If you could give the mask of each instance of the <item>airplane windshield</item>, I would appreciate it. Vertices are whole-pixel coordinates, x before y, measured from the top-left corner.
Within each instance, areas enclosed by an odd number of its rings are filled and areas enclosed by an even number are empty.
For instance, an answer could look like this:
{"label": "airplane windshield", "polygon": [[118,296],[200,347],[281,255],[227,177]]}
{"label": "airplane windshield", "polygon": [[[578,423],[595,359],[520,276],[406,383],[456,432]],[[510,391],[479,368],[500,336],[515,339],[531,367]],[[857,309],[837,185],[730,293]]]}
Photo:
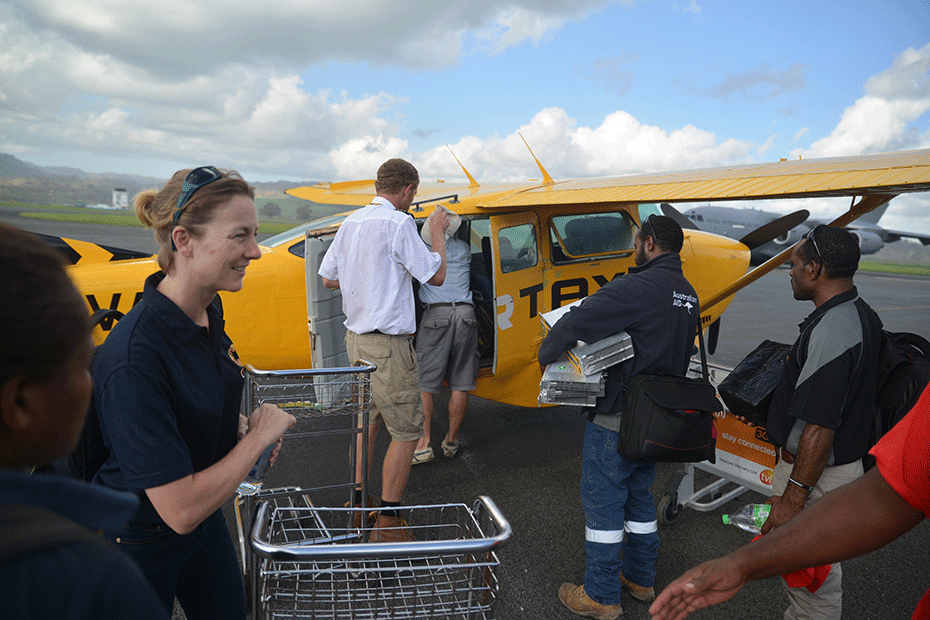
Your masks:
{"label": "airplane windshield", "polygon": [[623,211],[554,216],[551,221],[552,263],[564,263],[575,259],[597,255],[622,253],[632,250],[634,236],[637,226],[629,214]]}

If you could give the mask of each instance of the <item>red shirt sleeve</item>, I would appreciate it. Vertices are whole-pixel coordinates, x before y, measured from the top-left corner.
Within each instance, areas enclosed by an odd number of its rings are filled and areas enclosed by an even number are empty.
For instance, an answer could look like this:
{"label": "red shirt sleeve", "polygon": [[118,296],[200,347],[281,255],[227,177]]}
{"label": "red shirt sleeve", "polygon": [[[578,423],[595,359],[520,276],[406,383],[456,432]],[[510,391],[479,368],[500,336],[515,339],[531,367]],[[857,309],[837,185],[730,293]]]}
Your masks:
{"label": "red shirt sleeve", "polygon": [[912,410],[869,451],[875,458],[881,475],[896,492],[913,507],[930,517],[930,385],[924,391]]}

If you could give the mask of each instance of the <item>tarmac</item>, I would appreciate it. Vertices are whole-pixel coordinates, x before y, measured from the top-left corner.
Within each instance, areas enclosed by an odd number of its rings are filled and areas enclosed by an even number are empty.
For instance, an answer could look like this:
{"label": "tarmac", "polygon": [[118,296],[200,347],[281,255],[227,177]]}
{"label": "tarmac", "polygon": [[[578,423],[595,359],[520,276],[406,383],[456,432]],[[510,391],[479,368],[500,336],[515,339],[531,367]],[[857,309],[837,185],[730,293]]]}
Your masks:
{"label": "tarmac", "polygon": [[[585,420],[581,407],[527,409],[471,398],[460,435],[460,453],[455,459],[443,459],[438,448],[447,428],[447,390],[437,397],[432,439],[439,455],[435,461],[413,467],[405,498],[407,505],[472,502],[482,494],[492,498],[513,527],[513,537],[499,552],[500,564],[495,574],[501,586],[492,617],[504,620],[578,618],[562,606],[555,593],[562,582],[582,583],[584,570],[584,518],[578,492],[581,467],[581,449]],[[930,583],[930,526],[926,521],[880,550],[844,563],[844,619],[851,620],[908,619]],[[797,326],[813,309],[812,303],[793,300],[786,269],[777,269],[737,294],[723,317],[719,345],[709,361],[731,367],[764,339],[790,343],[797,336]],[[695,564],[724,554],[749,541],[752,535],[721,523],[721,515],[764,499],[760,494],[748,492],[718,508],[704,513],[687,507],[672,524],[660,526],[661,547],[657,568],[657,591]],[[930,278],[863,273],[855,276],[860,295],[876,309],[889,331],[912,331],[930,339],[927,317],[930,306]],[[314,488],[321,478],[348,477],[345,437],[319,439],[287,438],[279,461],[266,477],[266,487],[295,486]],[[0,207],[0,220],[30,230],[147,251],[155,250],[150,231],[140,228],[84,225],[18,218],[6,207]],[[694,619],[779,619],[788,603],[776,578],[749,583],[732,601],[693,614]],[[623,594],[624,617],[633,620],[648,618],[648,606]],[[679,466],[659,463],[653,491],[658,500],[665,492],[665,484]],[[383,435],[376,446],[374,472],[378,472],[387,442]],[[696,488],[708,483],[714,478],[698,470]],[[225,510],[235,539],[235,520],[230,501]],[[373,495],[379,493],[380,475],[371,477]]]}

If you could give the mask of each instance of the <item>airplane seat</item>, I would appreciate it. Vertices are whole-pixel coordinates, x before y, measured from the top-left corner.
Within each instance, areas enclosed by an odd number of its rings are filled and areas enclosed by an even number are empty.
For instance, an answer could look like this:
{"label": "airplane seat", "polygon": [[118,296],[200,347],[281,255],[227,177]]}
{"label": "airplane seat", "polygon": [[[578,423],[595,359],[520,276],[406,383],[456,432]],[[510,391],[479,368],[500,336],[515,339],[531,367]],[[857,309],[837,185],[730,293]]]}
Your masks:
{"label": "airplane seat", "polygon": [[491,360],[493,355],[494,329],[493,321],[494,311],[494,302],[493,291],[490,278],[484,273],[483,267],[479,266],[471,271],[470,286],[472,291],[476,317],[478,322],[478,347],[479,359],[483,362]]}
{"label": "airplane seat", "polygon": [[505,237],[499,237],[498,240],[499,244],[501,271],[503,273],[508,273],[518,269],[521,261],[517,257],[516,253],[513,248],[511,241]]}
{"label": "airplane seat", "polygon": [[485,274],[490,280],[493,276],[493,267],[491,253],[491,239],[488,237],[482,237],[481,240],[482,256],[485,270]]}
{"label": "airplane seat", "polygon": [[587,218],[578,218],[568,222],[565,228],[565,234],[564,239],[566,252],[573,256],[581,256],[593,253],[591,249],[595,232],[591,224]]}
{"label": "airplane seat", "polygon": [[598,238],[601,242],[601,247],[597,250],[600,252],[612,252],[632,248],[630,231],[629,227],[624,225],[623,220],[617,217],[611,216],[604,216],[596,219],[600,220],[599,226],[605,232]]}

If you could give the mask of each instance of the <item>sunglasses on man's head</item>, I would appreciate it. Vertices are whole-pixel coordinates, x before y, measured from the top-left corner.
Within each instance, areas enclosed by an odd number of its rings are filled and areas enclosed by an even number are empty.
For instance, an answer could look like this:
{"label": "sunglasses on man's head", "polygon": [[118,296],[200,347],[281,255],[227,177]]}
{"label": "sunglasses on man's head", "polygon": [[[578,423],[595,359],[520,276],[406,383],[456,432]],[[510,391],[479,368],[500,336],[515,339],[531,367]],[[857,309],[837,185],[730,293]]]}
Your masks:
{"label": "sunglasses on man's head", "polygon": [[173,225],[177,225],[180,217],[187,203],[196,191],[206,185],[222,177],[221,173],[213,166],[204,166],[192,170],[186,177],[181,189],[173,219]]}
{"label": "sunglasses on man's head", "polygon": [[644,228],[648,223],[651,234],[647,233],[646,237],[647,236],[651,236],[655,243],[656,237],[655,233],[654,226],[651,221],[654,215],[650,215],[643,223]]}
{"label": "sunglasses on man's head", "polygon": [[819,249],[816,239],[816,230],[826,225],[820,224],[811,229],[806,233],[804,234],[803,238],[811,241],[815,251],[817,255],[818,260],[821,265],[823,264],[823,257]]}

